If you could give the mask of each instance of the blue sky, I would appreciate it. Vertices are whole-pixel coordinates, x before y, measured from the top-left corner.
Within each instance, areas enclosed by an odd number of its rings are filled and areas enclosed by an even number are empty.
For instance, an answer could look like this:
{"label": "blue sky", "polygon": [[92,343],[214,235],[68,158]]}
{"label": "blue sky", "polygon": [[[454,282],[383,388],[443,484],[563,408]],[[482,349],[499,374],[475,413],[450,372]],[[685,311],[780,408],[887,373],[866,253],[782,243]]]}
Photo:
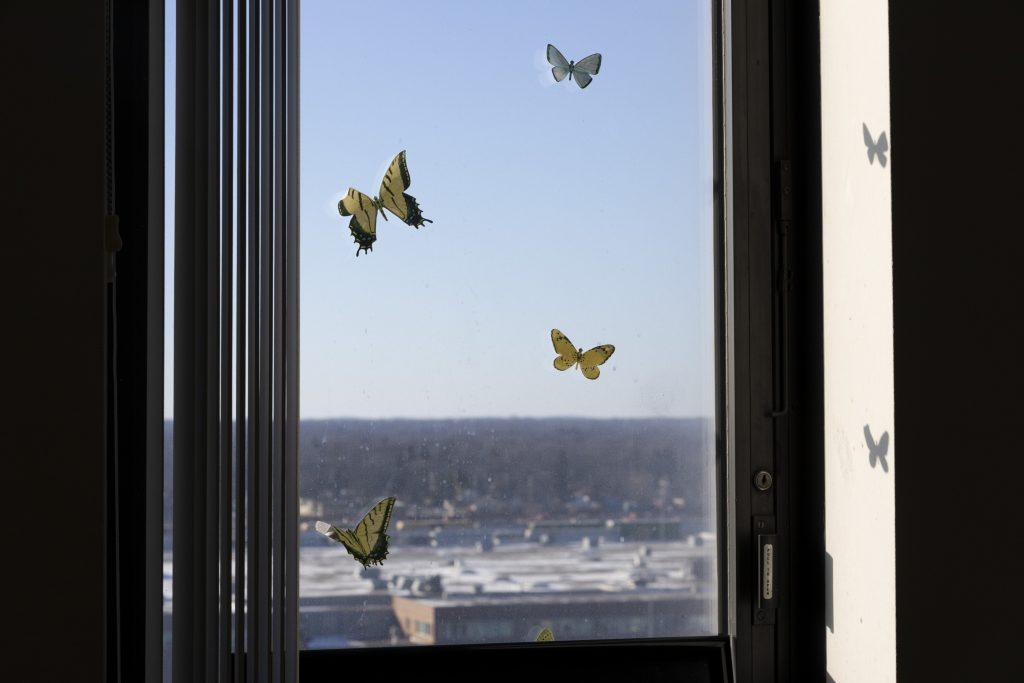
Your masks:
{"label": "blue sky", "polygon": [[[301,273],[301,412],[304,417],[635,416],[713,415],[713,332],[710,20],[705,2],[420,2],[358,3],[306,0],[302,3],[300,111]],[[378,221],[375,251],[355,258],[356,247],[335,204],[349,186],[374,196],[390,159],[406,149],[413,194],[431,223],[417,231],[394,218]],[[617,350],[594,382],[575,369],[560,374],[552,366],[551,327],[560,328],[579,348],[611,343]],[[602,52],[602,69],[587,90],[553,80],[543,53],[550,41],[570,60]]]}

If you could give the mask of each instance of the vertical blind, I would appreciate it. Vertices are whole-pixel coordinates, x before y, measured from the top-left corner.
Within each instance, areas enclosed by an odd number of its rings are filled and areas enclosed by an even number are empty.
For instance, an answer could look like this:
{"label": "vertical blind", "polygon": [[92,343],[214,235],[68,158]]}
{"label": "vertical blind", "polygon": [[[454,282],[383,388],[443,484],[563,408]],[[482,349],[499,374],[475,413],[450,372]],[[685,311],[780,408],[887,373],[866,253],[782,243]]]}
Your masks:
{"label": "vertical blind", "polygon": [[176,19],[176,96],[174,304],[173,579],[172,674],[173,681],[297,681],[298,558],[297,554],[298,346],[298,0],[178,0]]}

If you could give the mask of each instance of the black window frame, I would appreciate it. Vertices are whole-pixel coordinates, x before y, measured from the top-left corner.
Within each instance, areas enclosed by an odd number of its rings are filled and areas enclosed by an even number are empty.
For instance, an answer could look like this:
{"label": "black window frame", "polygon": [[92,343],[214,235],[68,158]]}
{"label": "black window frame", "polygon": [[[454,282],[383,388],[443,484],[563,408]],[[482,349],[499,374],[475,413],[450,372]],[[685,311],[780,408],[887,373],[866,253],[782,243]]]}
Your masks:
{"label": "black window frame", "polygon": [[[765,682],[821,679],[825,672],[824,461],[821,210],[820,93],[818,2],[735,0],[728,5],[727,91],[732,98],[728,127],[733,174],[732,221],[735,296],[726,304],[735,306],[736,326],[731,346],[736,356],[734,387],[747,386],[745,395],[737,393],[732,434],[735,441],[729,511],[734,517],[735,566],[733,638],[737,681]],[[760,534],[776,542],[774,582],[778,593],[775,606],[758,601]],[[756,484],[763,471],[771,474],[771,487],[762,492]]]}

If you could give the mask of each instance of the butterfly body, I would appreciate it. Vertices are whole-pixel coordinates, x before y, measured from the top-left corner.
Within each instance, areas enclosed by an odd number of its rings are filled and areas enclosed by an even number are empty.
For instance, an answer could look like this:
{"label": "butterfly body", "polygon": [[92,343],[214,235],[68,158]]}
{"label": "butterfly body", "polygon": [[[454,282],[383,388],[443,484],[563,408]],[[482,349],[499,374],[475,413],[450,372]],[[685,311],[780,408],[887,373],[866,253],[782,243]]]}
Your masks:
{"label": "butterfly body", "polygon": [[404,191],[412,184],[406,161],[406,153],[403,149],[392,161],[382,181],[378,194],[371,197],[350,187],[346,194],[338,203],[338,210],[341,216],[352,216],[349,225],[350,231],[358,247],[356,255],[363,251],[370,251],[376,239],[376,217],[379,212],[387,221],[386,209],[410,226],[417,228],[432,221],[424,218],[416,199]]}
{"label": "butterfly body", "polygon": [[553,45],[547,44],[547,60],[552,66],[552,74],[556,81],[560,82],[565,79],[574,80],[581,89],[586,87],[592,82],[592,77],[599,73],[602,58],[599,53],[595,53],[577,62],[565,59],[563,55]]}
{"label": "butterfly body", "polygon": [[382,564],[388,553],[388,545],[389,537],[386,532],[396,499],[392,496],[379,501],[360,521],[354,529],[341,529],[331,524],[319,520],[316,524],[316,530],[326,536],[342,544],[350,555],[365,568],[372,564]]}
{"label": "butterfly body", "polygon": [[552,343],[558,356],[554,359],[553,364],[556,369],[563,371],[577,366],[586,378],[593,380],[599,378],[600,370],[596,367],[607,361],[615,351],[615,347],[609,344],[595,347],[585,352],[581,347],[577,349],[563,333],[556,329],[552,329],[551,334]]}

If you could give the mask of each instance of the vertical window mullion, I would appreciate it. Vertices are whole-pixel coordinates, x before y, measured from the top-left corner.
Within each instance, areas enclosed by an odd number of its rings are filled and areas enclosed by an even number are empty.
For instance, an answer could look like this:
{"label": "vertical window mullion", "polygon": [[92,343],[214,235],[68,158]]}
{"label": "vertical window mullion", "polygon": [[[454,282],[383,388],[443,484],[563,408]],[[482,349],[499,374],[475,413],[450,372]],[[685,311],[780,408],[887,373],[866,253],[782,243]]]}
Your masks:
{"label": "vertical window mullion", "polygon": [[[211,655],[208,648],[210,562],[216,570],[216,553],[209,558],[208,455],[215,449],[210,449],[209,364],[209,308],[211,303],[209,261],[210,233],[217,216],[210,208],[210,86],[208,14],[195,1],[183,0],[177,4],[176,82],[176,144],[175,331],[174,516],[173,679],[180,682],[202,679]],[[216,618],[216,600],[212,608]]]}
{"label": "vertical window mullion", "polygon": [[248,161],[247,152],[249,130],[247,102],[248,90],[246,11],[246,0],[239,0],[237,8],[237,38],[235,54],[237,61],[237,151],[236,171],[238,175],[237,192],[237,233],[236,306],[237,314],[236,359],[236,412],[235,509],[234,646],[234,683],[242,683],[245,674],[246,630],[246,527],[247,511],[246,498],[248,469],[247,464],[248,443],[247,372],[248,318],[246,305],[248,294],[246,283],[248,275],[247,260],[249,220],[247,186],[245,182]]}
{"label": "vertical window mullion", "polygon": [[219,531],[220,546],[219,625],[219,680],[228,681],[232,646],[231,630],[232,550],[232,444],[233,422],[232,406],[233,388],[232,338],[233,310],[232,304],[233,210],[233,77],[232,68],[233,46],[233,9],[231,0],[222,0],[221,7],[220,69],[221,77],[221,141],[220,154],[221,172],[220,185],[221,207],[220,374]]}
{"label": "vertical window mullion", "polygon": [[298,99],[299,9],[298,0],[285,0],[284,27],[284,53],[282,58],[286,65],[283,95],[286,105],[283,121],[286,137],[284,145],[285,185],[282,189],[284,199],[285,253],[284,343],[282,351],[285,361],[285,397],[283,418],[285,426],[284,461],[285,468],[284,517],[285,525],[284,544],[285,562],[284,667],[286,683],[295,683],[298,679],[298,621],[299,603],[298,510],[299,488],[298,476],[299,428],[299,237],[298,172],[299,134]]}
{"label": "vertical window mullion", "polygon": [[270,628],[270,608],[271,494],[270,488],[271,470],[270,466],[272,405],[272,327],[271,196],[271,152],[268,132],[272,123],[270,115],[271,80],[272,72],[270,41],[272,33],[270,0],[261,0],[259,16],[260,37],[258,41],[259,75],[259,131],[258,135],[259,155],[259,276],[259,318],[258,419],[258,504],[256,536],[259,540],[259,549],[256,561],[258,568],[258,582],[255,608],[257,612],[258,631],[257,652],[257,678],[262,683],[268,681],[271,663],[272,634]]}
{"label": "vertical window mullion", "polygon": [[220,222],[221,189],[220,164],[220,29],[219,2],[207,3],[206,68],[207,107],[206,138],[207,169],[205,178],[207,196],[205,232],[207,242],[206,265],[206,334],[200,338],[205,346],[205,422],[203,431],[205,438],[204,457],[201,462],[205,469],[205,581],[205,667],[207,680],[216,680],[219,663],[219,534],[220,414],[221,379],[220,374],[220,258],[223,227]]}
{"label": "vertical window mullion", "polygon": [[271,99],[272,140],[267,141],[272,150],[271,185],[272,219],[272,245],[273,291],[272,340],[274,352],[272,356],[272,425],[271,470],[272,502],[271,506],[272,524],[271,534],[272,562],[271,615],[272,633],[273,681],[280,683],[283,663],[284,637],[282,616],[284,611],[284,528],[286,517],[284,513],[283,490],[286,474],[283,457],[284,418],[283,347],[283,294],[286,288],[283,279],[284,226],[283,221],[283,94],[282,90],[283,32],[282,0],[273,0],[271,10],[273,19],[271,27],[272,80]]}
{"label": "vertical window mullion", "polygon": [[248,239],[248,269],[247,286],[249,318],[248,323],[248,437],[246,457],[247,481],[247,523],[246,527],[248,580],[246,606],[247,638],[246,674],[248,683],[255,683],[260,643],[260,622],[257,618],[257,606],[259,599],[259,567],[257,561],[261,547],[257,529],[257,518],[260,502],[258,484],[260,472],[258,465],[258,430],[260,415],[258,396],[259,340],[259,224],[260,214],[258,172],[259,168],[259,35],[259,23],[258,0],[251,0],[247,3],[249,28],[248,35],[248,160],[247,171],[248,205],[247,225]]}

